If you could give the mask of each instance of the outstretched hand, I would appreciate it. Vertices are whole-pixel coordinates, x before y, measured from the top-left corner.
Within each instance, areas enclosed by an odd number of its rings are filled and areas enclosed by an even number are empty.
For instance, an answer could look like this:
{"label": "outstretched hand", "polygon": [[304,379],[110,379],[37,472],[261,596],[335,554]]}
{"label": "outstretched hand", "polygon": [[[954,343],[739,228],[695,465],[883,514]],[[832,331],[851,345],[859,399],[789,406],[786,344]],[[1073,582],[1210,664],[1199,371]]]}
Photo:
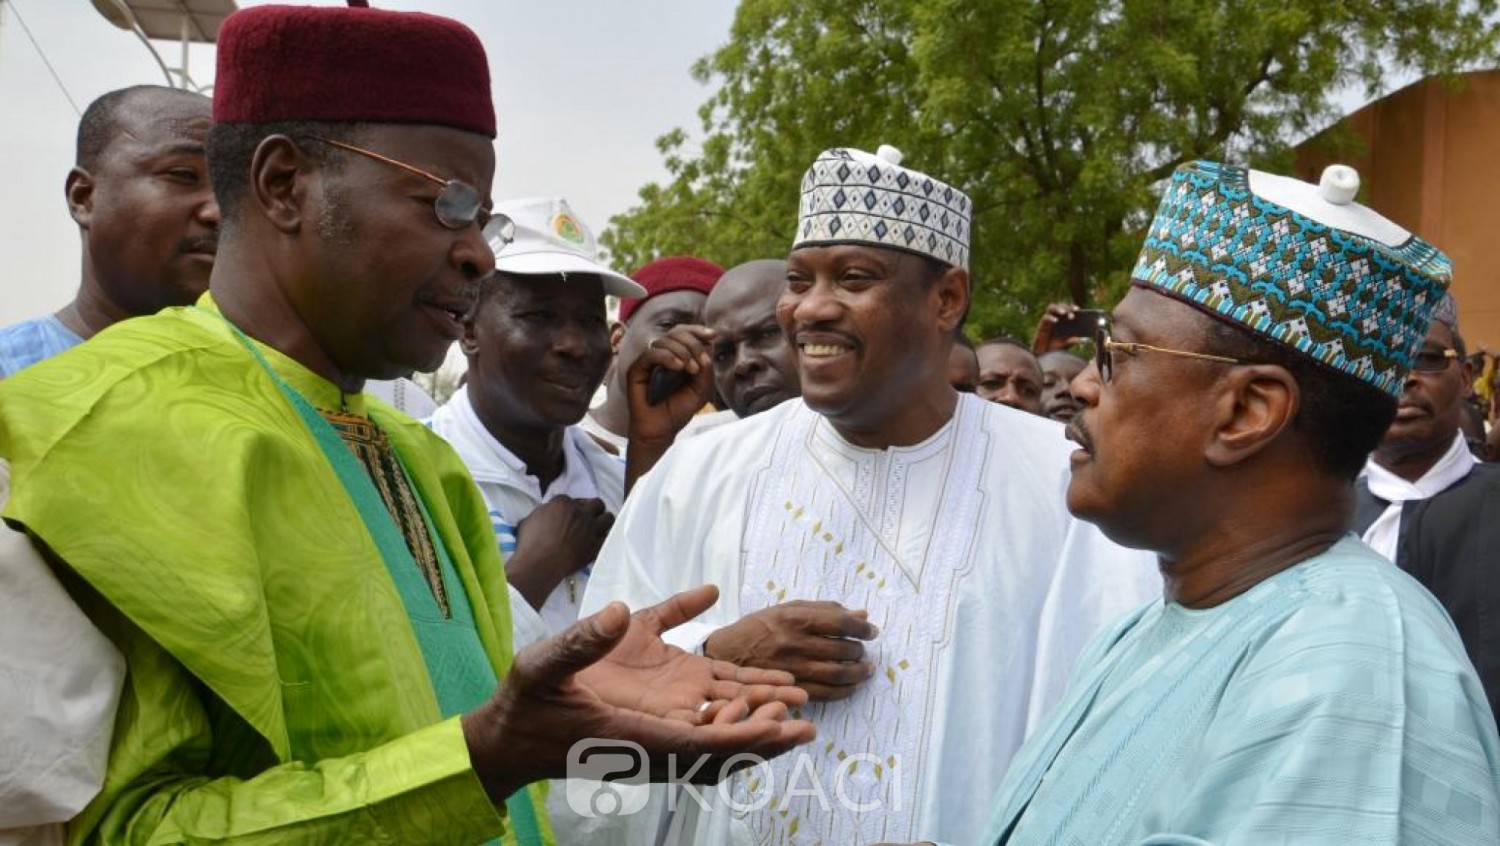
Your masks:
{"label": "outstretched hand", "polygon": [[[600,698],[616,706],[691,723],[703,722],[705,714],[741,719],[755,709],[778,702],[794,707],[806,703],[807,695],[796,686],[791,672],[753,668],[691,654],[663,642],[661,634],[700,615],[716,602],[719,589],[709,584],[675,595],[664,602],[633,615],[628,632],[608,655],[579,673],[577,678],[596,692]],[[705,701],[711,703],[707,713],[699,710]]]}
{"label": "outstretched hand", "polygon": [[[723,765],[741,753],[769,759],[813,738],[811,723],[789,719],[789,708],[807,700],[786,673],[738,667],[690,654],[662,642],[661,633],[705,611],[717,598],[717,589],[706,585],[631,616],[623,604],[614,603],[557,635],[521,651],[492,700],[462,718],[474,769],[497,804],[529,782],[564,776],[569,750],[575,743],[592,737],[637,743],[645,750],[652,779],[668,777],[669,756],[676,756],[676,774],[692,770],[695,781],[714,782],[728,774]],[[704,765],[691,768],[700,757]]]}

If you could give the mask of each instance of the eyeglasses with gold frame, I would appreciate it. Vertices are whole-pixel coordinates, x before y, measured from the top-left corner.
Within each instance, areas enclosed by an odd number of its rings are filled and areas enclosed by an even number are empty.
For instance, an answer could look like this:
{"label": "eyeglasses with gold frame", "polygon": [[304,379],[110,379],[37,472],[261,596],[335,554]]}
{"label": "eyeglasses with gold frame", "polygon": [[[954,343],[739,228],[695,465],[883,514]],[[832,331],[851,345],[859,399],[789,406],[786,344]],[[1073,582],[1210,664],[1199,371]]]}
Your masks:
{"label": "eyeglasses with gold frame", "polygon": [[1114,353],[1118,351],[1127,355],[1133,355],[1143,352],[1151,352],[1199,360],[1238,365],[1251,364],[1249,362],[1229,357],[1203,353],[1163,348],[1136,342],[1120,342],[1113,340],[1107,324],[1100,327],[1095,336],[1095,362],[1102,382],[1107,384],[1111,381],[1112,375]]}
{"label": "eyeglasses with gold frame", "polygon": [[385,163],[426,179],[440,186],[440,190],[434,201],[434,212],[440,224],[448,229],[457,231],[477,222],[483,230],[489,223],[489,215],[483,212],[483,202],[477,189],[465,182],[454,179],[444,179],[425,170],[376,152],[343,141],[317,136],[305,136],[339,149],[358,154]]}

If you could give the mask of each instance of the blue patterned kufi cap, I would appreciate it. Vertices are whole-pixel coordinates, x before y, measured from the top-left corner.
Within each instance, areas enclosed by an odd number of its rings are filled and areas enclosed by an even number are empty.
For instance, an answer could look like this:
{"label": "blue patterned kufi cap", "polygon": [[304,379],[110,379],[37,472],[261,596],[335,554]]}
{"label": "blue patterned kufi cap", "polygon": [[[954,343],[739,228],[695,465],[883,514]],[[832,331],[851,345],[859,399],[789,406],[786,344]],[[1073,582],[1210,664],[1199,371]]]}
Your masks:
{"label": "blue patterned kufi cap", "polygon": [[1425,336],[1433,310],[1443,298],[1451,277],[1451,262],[1441,251],[1353,200],[1360,185],[1354,169],[1336,164],[1325,171],[1319,185],[1233,166],[1200,161],[1180,167],[1171,178],[1131,276],[1136,284],[1159,290],[1291,348],[1327,366],[1360,379],[1397,397]]}
{"label": "blue patterned kufi cap", "polygon": [[803,177],[797,234],[792,248],[838,244],[867,244],[918,253],[966,270],[969,256],[972,204],[967,194],[924,174],[900,166],[901,152],[883,144],[875,156],[856,149],[836,148],[821,153]]}

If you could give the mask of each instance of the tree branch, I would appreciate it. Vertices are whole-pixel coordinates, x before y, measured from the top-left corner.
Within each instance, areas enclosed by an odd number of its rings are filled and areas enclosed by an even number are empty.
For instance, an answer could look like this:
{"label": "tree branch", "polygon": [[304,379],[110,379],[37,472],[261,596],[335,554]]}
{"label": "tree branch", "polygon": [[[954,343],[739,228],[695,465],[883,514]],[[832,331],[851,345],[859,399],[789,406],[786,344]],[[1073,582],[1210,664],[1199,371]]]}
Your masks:
{"label": "tree branch", "polygon": [[789,236],[775,227],[755,223],[745,218],[730,212],[718,211],[710,209],[699,209],[697,213],[699,217],[712,218],[716,217],[733,221],[751,231],[760,231],[767,235],[784,240],[790,240]]}

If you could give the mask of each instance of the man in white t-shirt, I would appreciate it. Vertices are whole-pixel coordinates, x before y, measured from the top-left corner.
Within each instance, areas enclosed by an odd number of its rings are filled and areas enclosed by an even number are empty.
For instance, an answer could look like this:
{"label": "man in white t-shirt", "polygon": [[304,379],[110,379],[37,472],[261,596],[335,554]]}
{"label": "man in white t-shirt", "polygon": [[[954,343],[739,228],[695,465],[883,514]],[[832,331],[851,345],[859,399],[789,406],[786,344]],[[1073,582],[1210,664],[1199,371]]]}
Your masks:
{"label": "man in white t-shirt", "polygon": [[560,631],[578,619],[578,605],[595,555],[623,501],[624,465],[577,427],[610,362],[610,345],[604,295],[641,297],[642,287],[598,262],[594,236],[561,198],[539,198],[501,203],[495,210],[515,221],[515,240],[497,250],[497,273],[467,325],[460,345],[469,362],[468,383],[430,417],[430,426],[454,446],[482,491],[503,554],[511,596],[514,641],[517,649]]}

